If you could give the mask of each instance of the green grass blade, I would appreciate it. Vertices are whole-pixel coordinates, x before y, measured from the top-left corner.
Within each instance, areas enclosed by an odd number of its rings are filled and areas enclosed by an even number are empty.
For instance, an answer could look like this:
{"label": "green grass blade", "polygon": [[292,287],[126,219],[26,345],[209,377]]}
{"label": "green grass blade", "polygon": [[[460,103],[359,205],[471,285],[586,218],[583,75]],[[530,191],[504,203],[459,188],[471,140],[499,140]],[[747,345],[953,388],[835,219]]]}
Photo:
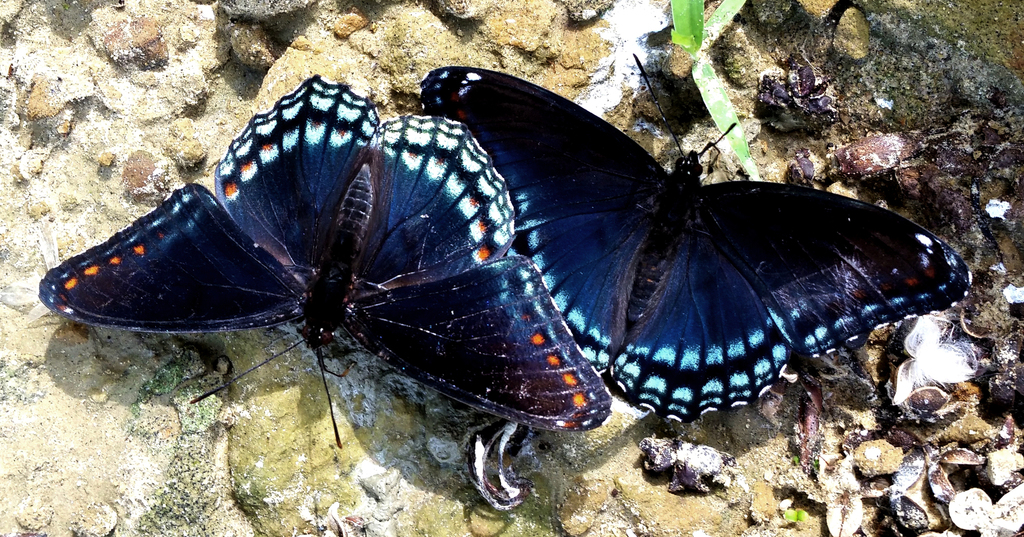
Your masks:
{"label": "green grass blade", "polygon": [[720,131],[724,132],[734,124],[738,125],[725,136],[737,156],[742,167],[752,180],[761,180],[755,163],[752,158],[744,135],[744,131],[741,125],[723,84],[715,72],[709,60],[702,56],[695,60],[692,75],[713,120]]}
{"label": "green grass blade", "polygon": [[700,49],[704,35],[703,0],[671,0],[673,20],[672,41],[683,48],[692,56]]}
{"label": "green grass blade", "polygon": [[724,0],[712,14],[704,26],[704,35],[703,37],[706,42],[711,43],[718,37],[726,25],[733,20],[736,14],[740,11],[746,0]]}

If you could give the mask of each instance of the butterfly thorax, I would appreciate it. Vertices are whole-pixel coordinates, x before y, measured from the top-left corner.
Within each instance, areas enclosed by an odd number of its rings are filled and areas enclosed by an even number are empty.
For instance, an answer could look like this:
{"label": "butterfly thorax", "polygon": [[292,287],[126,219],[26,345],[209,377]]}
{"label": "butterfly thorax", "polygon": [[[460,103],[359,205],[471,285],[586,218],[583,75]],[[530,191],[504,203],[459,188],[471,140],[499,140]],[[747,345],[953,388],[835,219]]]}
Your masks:
{"label": "butterfly thorax", "polygon": [[697,153],[691,151],[687,156],[679,159],[673,172],[663,178],[662,189],[655,197],[651,213],[651,228],[638,257],[637,268],[627,309],[627,327],[637,322],[640,316],[657,292],[668,266],[669,260],[674,259],[680,242],[680,237],[699,221],[694,215],[696,194],[700,186],[700,176],[703,170]]}

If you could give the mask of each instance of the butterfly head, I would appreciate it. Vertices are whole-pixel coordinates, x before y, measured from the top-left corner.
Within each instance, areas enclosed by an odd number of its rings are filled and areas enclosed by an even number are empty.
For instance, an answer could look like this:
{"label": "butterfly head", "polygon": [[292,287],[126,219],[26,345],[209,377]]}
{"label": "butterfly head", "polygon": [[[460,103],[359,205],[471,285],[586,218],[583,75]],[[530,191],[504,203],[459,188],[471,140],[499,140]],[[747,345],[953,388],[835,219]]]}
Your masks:
{"label": "butterfly head", "polygon": [[690,152],[676,161],[674,169],[670,175],[669,188],[679,189],[684,194],[694,194],[699,187],[701,178],[704,171],[704,167],[700,162],[700,153],[691,150]]}
{"label": "butterfly head", "polygon": [[332,327],[319,325],[319,323],[308,322],[302,327],[301,334],[303,339],[311,349],[316,349],[328,345],[334,341],[334,328]]}

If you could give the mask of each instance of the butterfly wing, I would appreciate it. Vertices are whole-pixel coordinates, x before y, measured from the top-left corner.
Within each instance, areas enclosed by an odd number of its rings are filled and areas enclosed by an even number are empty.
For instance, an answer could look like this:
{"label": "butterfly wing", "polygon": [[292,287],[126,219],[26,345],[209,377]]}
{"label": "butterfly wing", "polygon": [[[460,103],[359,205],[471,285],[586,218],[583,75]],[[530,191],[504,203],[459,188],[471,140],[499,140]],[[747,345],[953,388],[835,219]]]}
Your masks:
{"label": "butterfly wing", "polygon": [[516,252],[530,257],[538,264],[553,295],[586,354],[599,369],[607,366],[609,355],[621,346],[625,329],[625,299],[633,282],[637,249],[647,235],[652,199],[660,190],[665,173],[643,148],[600,118],[552,92],[511,76],[486,70],[462,67],[447,67],[430,72],[421,85],[425,111],[465,123],[493,160],[496,169],[506,178],[516,211],[517,239],[513,247]]}
{"label": "butterfly wing", "polygon": [[715,241],[765,300],[766,308],[789,345],[799,354],[812,355],[830,350],[849,338],[869,332],[877,326],[911,316],[946,309],[965,296],[971,281],[970,271],[958,254],[935,235],[897,214],[863,202],[808,188],[768,183],[727,183],[701,188],[701,215]]}
{"label": "butterfly wing", "polygon": [[490,160],[463,125],[442,118],[432,117],[402,116],[381,125],[379,140],[373,149],[376,154],[375,169],[371,174],[376,182],[373,214],[380,221],[370,226],[357,275],[362,280],[388,285],[410,284],[388,281],[406,275],[439,272],[454,274],[500,257],[510,248],[513,232],[513,211],[505,183],[492,166]]}
{"label": "butterfly wing", "polygon": [[326,238],[332,228],[339,200],[359,167],[364,148],[372,142],[379,120],[372,102],[355,94],[346,86],[329,82],[315,75],[277,102],[271,110],[255,115],[232,143],[216,169],[216,191],[218,199],[241,228],[258,244],[287,266],[317,267],[329,242]]}
{"label": "butterfly wing", "polygon": [[549,430],[586,430],[599,426],[610,414],[611,399],[600,377],[581,354],[533,263],[521,256],[512,256],[441,279],[368,294],[352,302],[347,327],[366,347],[394,363],[403,372],[460,401],[518,423]]}
{"label": "butterfly wing", "polygon": [[95,325],[150,332],[201,332],[242,329],[277,324],[301,317],[304,287],[273,256],[252,244],[252,239],[245,234],[203,186],[189,185],[174,193],[157,208],[105,242],[70,259],[49,271],[40,283],[40,299],[49,308],[75,321]]}
{"label": "butterfly wing", "polygon": [[412,376],[454,398],[513,421],[548,429],[587,429],[599,425],[610,413],[610,398],[599,377],[580,352],[551,299],[536,267],[526,258],[501,258],[512,242],[513,209],[504,182],[463,125],[435,117],[403,117],[382,124],[371,175],[376,179],[375,222],[368,226],[369,234],[356,271],[358,282],[346,315],[346,328],[363,344]]}
{"label": "butterfly wing", "polygon": [[706,234],[694,233],[687,236],[674,256],[649,304],[629,333],[624,351],[616,357],[611,374],[633,402],[651,409],[661,416],[692,422],[704,410],[731,406],[755,400],[764,388],[776,380],[789,355],[785,342],[775,328],[764,302],[731,261],[721,254]]}

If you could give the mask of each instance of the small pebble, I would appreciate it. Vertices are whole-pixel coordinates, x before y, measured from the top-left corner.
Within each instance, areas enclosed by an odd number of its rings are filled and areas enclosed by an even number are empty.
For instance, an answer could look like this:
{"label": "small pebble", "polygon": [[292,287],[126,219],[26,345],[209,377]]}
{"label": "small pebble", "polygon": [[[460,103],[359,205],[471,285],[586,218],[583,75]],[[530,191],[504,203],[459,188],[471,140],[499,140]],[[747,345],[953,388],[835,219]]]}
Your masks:
{"label": "small pebble", "polygon": [[360,11],[353,9],[352,11],[341,16],[335,23],[333,27],[333,32],[336,37],[340,39],[347,39],[353,33],[365,27],[369,24],[368,20]]}
{"label": "small pebble", "polygon": [[101,166],[106,167],[111,166],[114,162],[116,157],[114,153],[110,151],[105,151],[97,156],[97,161]]}
{"label": "small pebble", "polygon": [[992,504],[991,500],[985,492],[980,489],[974,488],[957,494],[949,504],[949,516],[954,525],[965,530],[977,530],[990,524]]}
{"label": "small pebble", "polygon": [[155,157],[146,151],[139,150],[132,153],[126,161],[122,175],[122,181],[127,192],[135,201],[157,201],[163,198],[166,193],[166,170],[159,165]]}
{"label": "small pebble", "polygon": [[867,477],[892,474],[898,469],[904,457],[903,451],[893,446],[884,439],[863,442],[853,451],[854,465]]}
{"label": "small pebble", "polygon": [[988,456],[988,463],[986,467],[986,472],[989,479],[993,485],[1000,486],[1007,482],[1011,477],[1015,471],[1024,468],[1024,457],[1012,448],[1005,448],[991,452]]}
{"label": "small pebble", "polygon": [[32,81],[27,104],[27,115],[30,120],[35,120],[55,117],[63,108],[64,102],[59,97],[59,91],[58,82],[38,73]]}
{"label": "small pebble", "polygon": [[221,0],[220,5],[229,16],[235,19],[264,21],[289,12],[303,8],[311,4],[314,0]]}
{"label": "small pebble", "polygon": [[613,0],[566,0],[563,2],[568,12],[569,18],[576,22],[586,22],[599,16],[607,10],[614,4]]}
{"label": "small pebble", "polygon": [[25,152],[19,161],[19,171],[22,177],[26,179],[38,175],[42,173],[45,160],[49,155],[49,151],[38,150],[34,149]]}
{"label": "small pebble", "polygon": [[836,29],[834,42],[835,48],[855,60],[860,60],[866,57],[869,52],[870,29],[869,24],[864,14],[860,9],[851,6],[843,12]]}
{"label": "small pebble", "polygon": [[196,130],[193,121],[188,118],[178,118],[172,122],[164,147],[166,151],[181,169],[192,169],[198,167],[207,157],[206,149],[196,138]]}
{"label": "small pebble", "polygon": [[259,25],[244,23],[234,23],[227,26],[230,39],[231,47],[234,54],[239,61],[248,67],[259,70],[268,70],[279,55],[268,34]]}
{"label": "small pebble", "polygon": [[38,498],[26,497],[18,506],[15,516],[16,523],[24,529],[32,531],[38,531],[49,525],[52,519],[54,512],[50,506],[45,504]]}
{"label": "small pebble", "polygon": [[861,177],[877,174],[896,168],[903,161],[912,157],[918,153],[922,147],[919,142],[910,136],[899,134],[884,134],[862,138],[846,146],[839,148],[835,153],[840,173],[844,175]]}
{"label": "small pebble", "polygon": [[111,26],[104,37],[104,47],[111,61],[122,67],[137,67],[143,69],[155,69],[165,66],[169,59],[167,44],[164,40],[157,21],[147,17],[137,17],[132,19],[125,19],[115,23]]}
{"label": "small pebble", "polygon": [[466,19],[479,19],[488,13],[492,6],[492,0],[439,0],[439,3],[444,12],[457,18]]}

